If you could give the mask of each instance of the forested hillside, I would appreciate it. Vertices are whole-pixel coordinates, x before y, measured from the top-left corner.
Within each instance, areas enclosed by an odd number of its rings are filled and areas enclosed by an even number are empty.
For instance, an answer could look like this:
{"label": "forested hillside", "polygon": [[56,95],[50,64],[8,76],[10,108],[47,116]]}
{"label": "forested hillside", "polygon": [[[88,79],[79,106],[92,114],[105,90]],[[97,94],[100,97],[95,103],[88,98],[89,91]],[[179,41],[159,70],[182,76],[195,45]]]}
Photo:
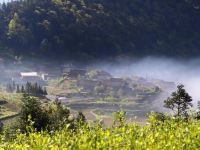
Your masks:
{"label": "forested hillside", "polygon": [[135,56],[160,55],[186,57],[196,56],[200,54],[199,47],[200,49],[200,2],[197,0],[113,0],[25,0],[23,1],[15,1],[5,4],[1,4],[0,9],[0,47],[11,49],[18,55],[26,55],[51,57],[56,56],[67,58],[91,59],[115,57],[120,55]]}

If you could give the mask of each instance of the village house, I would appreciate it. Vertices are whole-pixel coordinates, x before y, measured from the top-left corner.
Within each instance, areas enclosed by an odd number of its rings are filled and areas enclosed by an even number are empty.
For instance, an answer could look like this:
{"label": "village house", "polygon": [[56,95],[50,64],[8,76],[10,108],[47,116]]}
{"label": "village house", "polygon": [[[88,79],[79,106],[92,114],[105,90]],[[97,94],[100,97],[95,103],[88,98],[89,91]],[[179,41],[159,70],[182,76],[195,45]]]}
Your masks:
{"label": "village house", "polygon": [[41,77],[37,72],[21,72],[20,75],[20,79],[24,82],[31,82],[36,83],[36,82],[40,84],[43,84],[44,82]]}
{"label": "village house", "polygon": [[20,75],[21,75],[21,79],[27,80],[25,79],[29,80],[38,78],[39,76],[37,72],[21,72]]}
{"label": "village house", "polygon": [[76,78],[83,76],[81,77],[85,76],[87,71],[83,69],[65,69],[63,72],[63,77],[66,77],[70,79],[78,79]]}
{"label": "village house", "polygon": [[94,79],[99,80],[103,80],[106,79],[104,80],[112,78],[112,75],[105,71],[101,70],[92,70],[88,72],[87,75],[88,77]]}

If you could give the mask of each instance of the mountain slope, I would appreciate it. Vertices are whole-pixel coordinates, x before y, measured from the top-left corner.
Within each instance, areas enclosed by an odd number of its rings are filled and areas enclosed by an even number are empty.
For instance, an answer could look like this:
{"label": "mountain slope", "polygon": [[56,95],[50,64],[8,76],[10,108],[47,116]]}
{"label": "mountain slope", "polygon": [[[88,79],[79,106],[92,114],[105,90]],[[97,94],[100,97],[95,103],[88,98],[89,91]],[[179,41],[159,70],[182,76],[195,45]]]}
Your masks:
{"label": "mountain slope", "polygon": [[193,0],[169,0],[165,1],[155,0],[124,0],[122,1],[110,0],[45,0],[41,1],[37,0],[32,1],[26,0],[25,1],[13,2],[1,5],[0,12],[0,45],[13,49],[15,53],[20,55],[45,56],[52,57],[57,56],[65,58],[93,59],[114,57],[122,55],[133,56],[160,55],[186,57],[190,57],[199,55],[200,41],[200,6],[199,1]]}

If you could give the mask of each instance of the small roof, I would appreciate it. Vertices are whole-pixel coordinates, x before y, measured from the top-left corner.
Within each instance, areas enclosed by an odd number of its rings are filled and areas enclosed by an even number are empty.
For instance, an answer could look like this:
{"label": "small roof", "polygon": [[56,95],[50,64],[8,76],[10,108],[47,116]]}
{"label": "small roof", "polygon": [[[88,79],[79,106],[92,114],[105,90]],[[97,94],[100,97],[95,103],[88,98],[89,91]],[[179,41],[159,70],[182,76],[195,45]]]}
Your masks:
{"label": "small roof", "polygon": [[38,73],[36,72],[21,72],[20,75],[23,76],[38,76]]}

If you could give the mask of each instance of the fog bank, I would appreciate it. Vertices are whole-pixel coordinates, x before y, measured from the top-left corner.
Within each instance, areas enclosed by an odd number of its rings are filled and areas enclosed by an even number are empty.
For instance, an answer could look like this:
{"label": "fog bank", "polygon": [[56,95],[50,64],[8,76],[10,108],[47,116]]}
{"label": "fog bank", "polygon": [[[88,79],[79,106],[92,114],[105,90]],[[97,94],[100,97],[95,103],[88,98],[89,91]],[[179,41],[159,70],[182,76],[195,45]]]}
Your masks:
{"label": "fog bank", "polygon": [[162,58],[146,57],[146,58],[139,60],[134,61],[126,60],[120,60],[118,64],[110,64],[98,65],[101,67],[111,73],[113,76],[118,77],[130,77],[134,75],[139,76],[141,76],[145,78],[154,78],[172,82],[175,82],[175,84],[184,84],[187,91],[193,98],[195,106],[197,101],[200,101],[200,59],[190,60],[178,60],[166,58]]}

